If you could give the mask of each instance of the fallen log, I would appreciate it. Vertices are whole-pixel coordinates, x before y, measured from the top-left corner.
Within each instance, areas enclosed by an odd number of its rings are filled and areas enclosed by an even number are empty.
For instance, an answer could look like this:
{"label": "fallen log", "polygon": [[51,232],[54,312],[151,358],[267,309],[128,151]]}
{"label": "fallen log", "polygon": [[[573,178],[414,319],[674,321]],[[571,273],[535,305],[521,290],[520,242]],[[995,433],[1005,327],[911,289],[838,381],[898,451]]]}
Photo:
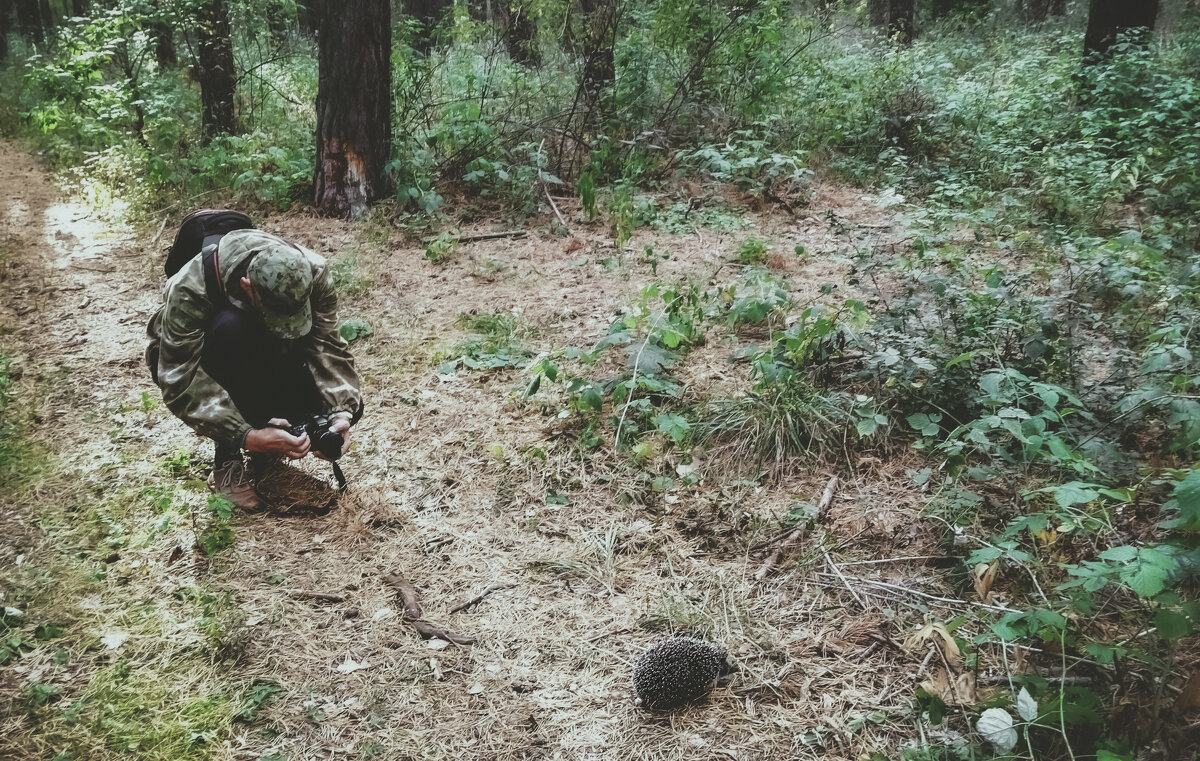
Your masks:
{"label": "fallen log", "polygon": [[408,624],[424,639],[441,639],[456,645],[469,645],[474,643],[476,639],[440,627],[424,619],[416,589],[414,585],[400,574],[391,574],[383,577],[384,582],[396,590],[404,606],[403,621]]}

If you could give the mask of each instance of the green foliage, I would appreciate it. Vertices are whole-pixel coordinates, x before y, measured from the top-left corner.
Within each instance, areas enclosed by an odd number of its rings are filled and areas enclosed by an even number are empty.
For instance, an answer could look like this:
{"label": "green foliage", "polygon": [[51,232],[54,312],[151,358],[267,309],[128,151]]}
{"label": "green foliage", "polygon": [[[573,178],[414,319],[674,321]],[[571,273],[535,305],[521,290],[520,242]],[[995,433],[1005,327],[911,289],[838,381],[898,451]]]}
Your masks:
{"label": "green foliage", "polygon": [[534,331],[518,322],[513,316],[501,313],[469,313],[459,316],[458,324],[475,335],[455,345],[448,353],[450,358],[440,363],[436,371],[441,375],[451,375],[461,367],[471,370],[489,370],[511,367],[525,367],[535,355],[523,342],[534,335]]}
{"label": "green foliage", "polygon": [[747,265],[757,265],[761,264],[765,261],[767,250],[767,246],[765,242],[755,237],[750,237],[739,245],[736,252],[736,259],[737,263]]}

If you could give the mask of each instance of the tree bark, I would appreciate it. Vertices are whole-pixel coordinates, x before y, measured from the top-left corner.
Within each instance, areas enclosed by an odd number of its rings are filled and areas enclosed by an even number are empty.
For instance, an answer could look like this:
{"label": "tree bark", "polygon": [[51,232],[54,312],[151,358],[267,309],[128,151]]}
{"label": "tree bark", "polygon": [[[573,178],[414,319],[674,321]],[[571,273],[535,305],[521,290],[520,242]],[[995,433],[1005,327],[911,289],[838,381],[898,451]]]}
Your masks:
{"label": "tree bark", "polygon": [[0,61],[6,60],[8,56],[8,36],[11,29],[11,17],[13,8],[11,4],[3,1],[0,5]]}
{"label": "tree bark", "polygon": [[915,33],[914,24],[914,0],[888,0],[889,33],[904,45],[912,42]]}
{"label": "tree bark", "polygon": [[385,0],[347,0],[340,4],[329,3],[321,20],[318,50],[319,78],[316,108],[317,114],[315,185],[315,206],[324,213],[345,218],[357,217],[366,211],[369,202],[383,194],[386,189],[384,170],[389,154],[392,106],[390,61],[391,43],[390,4]]}
{"label": "tree bark", "polygon": [[319,35],[320,22],[323,12],[324,0],[303,0],[297,3],[297,18],[299,26],[302,32],[314,36]]}
{"label": "tree bark", "polygon": [[88,14],[90,7],[89,0],[72,0],[72,12],[75,17],[83,17]]}
{"label": "tree bark", "polygon": [[48,0],[38,0],[37,4],[42,21],[43,28],[47,31],[55,29],[57,25],[57,20],[51,8]]}
{"label": "tree bark", "polygon": [[1085,35],[1084,50],[1085,58],[1105,58],[1110,56],[1112,46],[1116,43],[1120,33],[1140,28],[1149,31],[1153,30],[1160,0],[1091,0],[1090,4],[1087,30]]}
{"label": "tree bark", "polygon": [[37,0],[17,0],[16,7],[18,26],[18,31],[23,35],[32,39],[35,44],[39,46],[44,43],[44,30]]}
{"label": "tree bark", "polygon": [[887,23],[888,8],[889,4],[888,0],[868,0],[868,22],[870,27],[876,28],[885,26]]}
{"label": "tree bark", "polygon": [[622,0],[580,0],[580,8],[584,15],[585,36],[583,50],[584,62],[581,83],[586,108],[585,129],[590,130],[598,124],[600,119],[600,105],[604,92],[615,82],[615,64],[614,51],[619,14],[617,4]]}
{"label": "tree bark", "polygon": [[231,134],[237,132],[235,108],[235,77],[230,24],[225,0],[203,0],[198,13],[199,59],[198,79],[200,83],[203,112],[202,123],[206,139],[221,134]]}
{"label": "tree bark", "polygon": [[512,4],[504,5],[507,47],[511,59],[515,62],[535,67],[541,60],[536,45],[536,29],[531,16],[531,3],[507,0]]}
{"label": "tree bark", "polygon": [[433,51],[434,44],[434,36],[440,24],[451,7],[451,2],[447,0],[409,0],[405,5],[406,13],[418,22],[413,43],[414,49],[426,55]]}
{"label": "tree bark", "polygon": [[150,26],[155,42],[156,57],[160,67],[174,66],[179,62],[173,36],[174,31],[163,14],[161,0],[156,0],[153,4],[153,20]]}

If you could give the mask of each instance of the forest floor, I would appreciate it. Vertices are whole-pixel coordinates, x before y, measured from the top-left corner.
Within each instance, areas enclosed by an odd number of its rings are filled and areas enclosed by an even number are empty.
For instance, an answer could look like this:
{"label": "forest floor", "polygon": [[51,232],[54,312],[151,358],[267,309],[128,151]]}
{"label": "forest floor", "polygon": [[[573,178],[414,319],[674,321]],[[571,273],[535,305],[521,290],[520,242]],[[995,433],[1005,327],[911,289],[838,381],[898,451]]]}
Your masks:
{"label": "forest floor", "polygon": [[[202,482],[212,449],[165,410],[142,361],[146,322],[159,304],[163,253],[180,214],[143,233],[111,226],[55,186],[32,156],[0,142],[0,346],[11,357],[12,402],[25,416],[23,474],[0,497],[0,605],[19,609],[25,640],[0,670],[0,757],[7,759],[205,758],[224,759],[744,759],[897,757],[905,744],[942,737],[912,710],[915,687],[924,680],[954,691],[955,672],[928,640],[903,648],[934,602],[902,590],[954,598],[949,580],[926,559],[942,554],[920,516],[923,497],[905,474],[917,456],[840,463],[840,482],[827,519],[761,584],[753,578],[797,504],[815,503],[833,471],[797,461],[765,473],[734,473],[664,446],[640,463],[606,445],[584,453],[569,434],[580,425],[553,396],[521,397],[528,379],[519,368],[438,375],[437,368],[469,334],[459,316],[490,312],[514,316],[530,351],[593,346],[645,284],[691,277],[715,286],[732,278],[734,251],[750,234],[771,242],[766,264],[787,280],[797,303],[818,298],[823,284],[851,290],[851,228],[881,246],[904,237],[883,199],[820,182],[798,213],[748,213],[723,230],[697,226],[683,234],[638,230],[619,256],[606,226],[575,223],[572,237],[555,237],[531,219],[527,237],[464,243],[443,262],[431,262],[418,242],[380,220],[351,224],[294,213],[264,220],[261,226],[311,247],[336,263],[344,318],[366,320],[374,334],[353,343],[368,406],[343,463],[352,491],[327,515],[302,510],[233,515],[233,544],[210,558],[195,548],[197,524],[210,520]],[[740,671],[706,701],[668,715],[646,712],[633,703],[630,665],[648,645],[673,633],[704,636],[728,645]],[[695,349],[675,371],[693,395],[731,394],[748,387],[748,366],[729,359],[741,335]],[[429,621],[475,638],[469,647],[422,639],[403,619],[391,574],[413,581]],[[679,478],[659,492],[645,487],[647,474],[684,473],[695,467],[699,480]],[[450,610],[498,584],[504,586],[463,611]],[[648,245],[671,256],[661,261],[642,255]],[[497,229],[481,222],[464,233]]]}

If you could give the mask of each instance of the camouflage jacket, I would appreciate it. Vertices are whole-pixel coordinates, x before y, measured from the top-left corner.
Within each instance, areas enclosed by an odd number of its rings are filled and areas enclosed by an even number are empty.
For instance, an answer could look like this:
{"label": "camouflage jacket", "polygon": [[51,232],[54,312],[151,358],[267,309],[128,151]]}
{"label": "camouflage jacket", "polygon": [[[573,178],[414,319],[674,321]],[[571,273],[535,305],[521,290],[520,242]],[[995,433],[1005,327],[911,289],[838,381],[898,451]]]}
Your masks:
{"label": "camouflage jacket", "polygon": [[[206,290],[202,262],[199,254],[167,281],[164,290],[164,304],[152,317],[147,330],[150,343],[145,356],[169,409],[198,433],[217,441],[242,445],[251,427],[233,403],[228,393],[201,366],[206,331],[216,313],[226,307],[224,302],[213,303]],[[324,258],[303,248],[314,272],[311,299],[313,324],[311,331],[297,342],[326,406],[324,413],[350,412],[356,420],[362,408],[362,399],[352,357],[338,331],[337,298],[331,274]],[[221,275],[230,304],[238,308],[246,308],[236,295],[242,293],[239,281],[253,255],[266,244],[279,242],[277,238],[259,230],[236,230],[222,237],[218,248]]]}

